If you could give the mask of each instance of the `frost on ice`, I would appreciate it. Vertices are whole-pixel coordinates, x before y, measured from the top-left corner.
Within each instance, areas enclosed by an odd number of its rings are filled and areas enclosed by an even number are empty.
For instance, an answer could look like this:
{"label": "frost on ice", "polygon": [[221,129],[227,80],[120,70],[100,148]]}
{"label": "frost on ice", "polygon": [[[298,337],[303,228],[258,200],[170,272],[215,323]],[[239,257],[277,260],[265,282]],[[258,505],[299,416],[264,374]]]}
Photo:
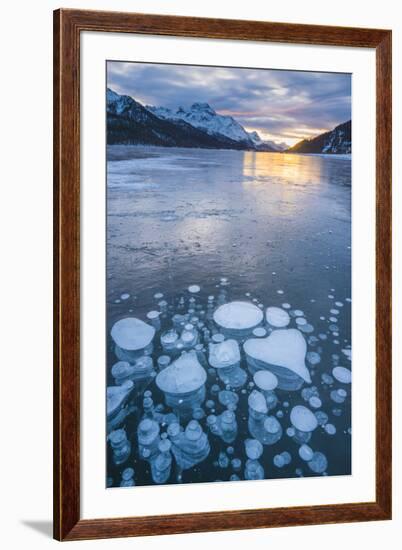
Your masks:
{"label": "frost on ice", "polygon": [[311,379],[310,374],[305,364],[306,350],[307,348],[305,340],[300,332],[296,329],[279,329],[274,331],[266,339],[250,339],[245,342],[244,349],[250,370],[254,372],[261,369],[268,369],[278,377],[278,389],[296,390],[300,388],[304,382],[311,383]]}

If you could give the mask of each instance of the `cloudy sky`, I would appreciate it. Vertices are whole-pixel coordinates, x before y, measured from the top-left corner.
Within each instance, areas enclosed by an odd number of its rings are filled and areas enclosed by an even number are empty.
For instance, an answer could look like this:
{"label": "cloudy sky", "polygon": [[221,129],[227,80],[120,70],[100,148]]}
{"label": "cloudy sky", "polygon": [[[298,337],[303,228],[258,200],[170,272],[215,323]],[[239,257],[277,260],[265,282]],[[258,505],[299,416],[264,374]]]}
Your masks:
{"label": "cloudy sky", "polygon": [[328,130],[351,118],[351,77],[347,74],[290,71],[259,69],[250,69],[116,62],[108,62],[107,71],[108,86],[118,93],[128,95],[145,105],[161,106],[171,108],[183,107],[188,108],[195,102],[207,102],[217,113],[232,116],[249,131],[257,130],[262,138],[280,142],[284,141],[291,145],[304,138],[309,138]]}

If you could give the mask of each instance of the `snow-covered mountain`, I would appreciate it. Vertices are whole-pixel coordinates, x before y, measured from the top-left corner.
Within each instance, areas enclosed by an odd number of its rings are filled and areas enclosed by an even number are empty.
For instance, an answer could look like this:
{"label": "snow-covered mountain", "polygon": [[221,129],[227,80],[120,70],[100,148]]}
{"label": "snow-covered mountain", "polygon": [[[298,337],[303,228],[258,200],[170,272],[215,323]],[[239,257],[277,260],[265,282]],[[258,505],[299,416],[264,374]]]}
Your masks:
{"label": "snow-covered mountain", "polygon": [[239,143],[244,144],[245,148],[274,152],[280,152],[287,148],[287,144],[277,144],[272,141],[263,141],[256,131],[251,132],[247,132],[242,125],[231,116],[223,115],[218,114],[208,103],[195,102],[187,111],[182,106],[176,110],[160,107],[147,106],[147,109],[160,118],[168,120],[182,120],[197,128],[202,129],[210,135],[217,136],[217,135],[224,136]]}
{"label": "snow-covered mountain", "polygon": [[324,133],[310,140],[303,140],[287,150],[290,153],[307,153],[342,154],[350,154],[352,150],[351,125],[351,121],[348,121],[339,125],[332,130]]}
{"label": "snow-covered mountain", "polygon": [[119,94],[107,88],[108,143],[116,143],[149,144],[170,146],[220,148],[250,150],[274,152],[280,152],[288,147],[284,145],[262,140],[257,131],[248,132],[233,117],[219,114],[207,103],[195,102],[186,110],[181,107],[175,110],[162,107],[144,106],[129,96]]}
{"label": "snow-covered mountain", "polygon": [[268,150],[267,148],[273,151],[279,152],[283,152],[284,150],[288,149],[288,145],[285,143],[277,143],[273,141],[269,140],[262,140],[257,131],[247,133],[258,150]]}
{"label": "snow-covered mountain", "polygon": [[107,140],[108,144],[118,143],[123,144],[142,144],[172,147],[188,147],[234,149],[243,149],[247,148],[242,142],[238,142],[220,134],[210,135],[201,128],[197,128],[181,119],[175,120],[164,119],[157,116],[131,97],[119,94],[108,88],[106,99],[107,123]]}
{"label": "snow-covered mountain", "polygon": [[223,135],[235,141],[251,145],[251,140],[249,135],[245,129],[231,116],[220,115],[207,103],[196,102],[192,104],[187,111],[180,106],[176,111],[162,107],[157,107],[147,106],[147,109],[160,118],[171,120],[182,120],[197,128],[202,129],[210,135]]}

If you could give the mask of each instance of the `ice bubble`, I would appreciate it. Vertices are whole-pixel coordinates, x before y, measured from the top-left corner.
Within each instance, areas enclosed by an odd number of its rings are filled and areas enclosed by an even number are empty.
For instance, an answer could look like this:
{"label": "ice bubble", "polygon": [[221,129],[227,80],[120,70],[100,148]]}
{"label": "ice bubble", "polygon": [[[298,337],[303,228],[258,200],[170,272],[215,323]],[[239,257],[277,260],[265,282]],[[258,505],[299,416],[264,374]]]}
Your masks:
{"label": "ice bubble", "polygon": [[246,463],[245,469],[244,476],[246,480],[260,480],[264,479],[264,472],[263,468],[260,463],[256,460],[252,460],[248,459]]}
{"label": "ice bubble", "polygon": [[214,321],[221,327],[227,330],[236,332],[251,331],[263,321],[263,313],[258,307],[249,302],[234,301],[222,305],[214,312],[213,317]]}
{"label": "ice bubble", "polygon": [[123,350],[132,351],[137,351],[146,348],[152,341],[155,334],[155,328],[134,317],[127,317],[116,322],[111,329],[111,335],[116,345]]}
{"label": "ice bubble", "polygon": [[267,334],[267,332],[265,328],[261,327],[256,327],[252,332],[253,336],[258,337],[265,337]]}
{"label": "ice bubble", "polygon": [[161,334],[160,341],[164,351],[171,351],[175,349],[179,339],[179,335],[178,334],[174,329],[171,329]]}
{"label": "ice bubble", "polygon": [[268,307],[266,310],[266,320],[271,326],[281,328],[285,327],[289,324],[290,320],[289,314],[284,310],[280,308],[276,307]]}
{"label": "ice bubble", "polygon": [[346,384],[350,384],[351,382],[352,375],[350,370],[346,368],[341,366],[336,366],[332,371],[332,373],[335,379],[340,382]]}
{"label": "ice bubble", "polygon": [[296,309],[292,311],[292,314],[296,317],[304,317],[304,312],[302,310]]}
{"label": "ice bubble", "polygon": [[277,290],[277,294],[282,295],[284,294],[284,291],[282,290]]}
{"label": "ice bubble", "polygon": [[[339,301],[337,301],[336,300],[335,305],[339,307],[343,307],[343,303]],[[349,301],[348,298],[347,300]]]}
{"label": "ice bubble", "polygon": [[172,451],[178,465],[181,469],[188,469],[201,462],[208,456],[210,449],[208,439],[197,420],[192,419],[188,424],[184,432],[180,431],[177,434],[177,429],[172,441]]}
{"label": "ice bubble", "polygon": [[266,400],[263,394],[257,390],[253,390],[250,394],[248,400],[248,405],[250,409],[256,413],[261,414],[266,414],[268,411]]}
{"label": "ice bubble", "polygon": [[219,455],[218,460],[218,464],[220,468],[226,468],[228,467],[230,462],[228,457],[227,456],[224,452],[220,452]]}
{"label": "ice bubble", "polygon": [[347,359],[351,361],[352,357],[352,350],[350,349],[343,349],[341,350],[343,354],[347,357]]}
{"label": "ice bubble", "polygon": [[296,405],[291,411],[290,416],[290,420],[293,426],[298,430],[302,432],[311,432],[317,428],[318,422],[316,417],[312,411],[306,407],[302,405]]}
{"label": "ice bubble", "polygon": [[132,380],[127,380],[121,384],[123,385],[113,386],[108,386],[106,391],[107,397],[106,406],[108,419],[114,416],[126,401],[129,396],[134,388],[134,384]]}
{"label": "ice bubble", "polygon": [[274,456],[273,462],[276,467],[281,468],[286,464],[284,457],[280,454]]}
{"label": "ice bubble", "polygon": [[113,430],[108,436],[108,439],[112,448],[113,452],[113,460],[116,465],[123,464],[129,457],[131,453],[131,444],[129,440],[128,442],[126,431],[123,429]]}
{"label": "ice bubble", "polygon": [[255,373],[253,379],[256,385],[260,390],[265,391],[273,390],[277,387],[278,383],[278,379],[274,374],[267,370],[260,370]]}
{"label": "ice bubble", "polygon": [[294,437],[296,433],[296,431],[294,427],[288,427],[286,430],[286,435],[287,433],[288,437]]}
{"label": "ice bubble", "polygon": [[255,439],[246,439],[244,443],[245,443],[245,449],[247,457],[252,460],[257,460],[262,455],[263,451],[263,446],[259,440]]}
{"label": "ice bubble", "polygon": [[345,400],[346,395],[343,395],[343,393],[340,393],[340,390],[334,390],[330,392],[330,397],[332,401],[339,404],[343,403]]}
{"label": "ice bubble", "polygon": [[206,372],[200,364],[194,352],[189,352],[184,354],[159,373],[156,378],[156,383],[160,390],[165,393],[178,395],[189,393],[197,390],[204,385],[207,377]]}
{"label": "ice bubble", "polygon": [[122,479],[126,481],[127,481],[132,478],[133,478],[134,474],[134,469],[129,467],[129,468],[124,469],[122,473]]}
{"label": "ice bubble", "polygon": [[310,351],[312,352],[308,352],[306,356],[307,361],[312,365],[316,365],[320,363],[321,359],[321,356],[316,352]]}
{"label": "ice bubble", "polygon": [[239,399],[238,395],[235,392],[227,390],[223,390],[219,392],[219,394],[218,399],[221,404],[226,407],[233,406],[237,406]]}
{"label": "ice bubble", "polygon": [[304,444],[302,445],[301,445],[298,452],[301,459],[305,461],[310,461],[313,457],[314,453],[310,446],[306,445],[308,444]]}
{"label": "ice bubble", "polygon": [[336,434],[336,428],[333,424],[329,423],[324,426],[324,430],[325,430],[327,434],[332,435]]}
{"label": "ice bubble", "polygon": [[306,319],[303,317],[297,317],[295,320],[296,324],[302,326],[302,325],[306,325],[307,323]]}
{"label": "ice bubble", "polygon": [[127,380],[134,378],[135,367],[126,361],[119,361],[112,366],[111,373],[115,381],[116,385],[120,385]]}
{"label": "ice bubble", "polygon": [[147,313],[147,318],[152,321],[153,320],[158,319],[160,315],[160,312],[156,310],[152,310]]}
{"label": "ice bubble", "polygon": [[242,463],[240,459],[238,458],[234,458],[233,460],[232,458],[231,464],[233,468],[235,471],[239,471],[241,469]]}
{"label": "ice bubble", "polygon": [[273,416],[269,416],[265,419],[264,423],[264,427],[266,431],[270,434],[276,434],[281,431],[281,426],[277,419]]}
{"label": "ice bubble", "polygon": [[191,285],[188,287],[188,291],[191,293],[197,293],[201,291],[200,286],[196,285]]}
{"label": "ice bubble", "polygon": [[289,452],[287,451],[285,451],[281,453],[282,456],[285,461],[285,464],[290,464],[292,458]]}
{"label": "ice bubble", "polygon": [[123,300],[127,300],[130,296],[130,294],[128,293],[123,293],[122,295],[121,293],[120,299]]}
{"label": "ice bubble", "polygon": [[311,324],[307,323],[303,325],[298,325],[298,328],[304,333],[309,334],[313,332],[314,331],[314,327]]}
{"label": "ice bubble", "polygon": [[315,414],[317,421],[320,426],[324,426],[328,421],[328,415],[323,411],[317,411],[313,414]]}
{"label": "ice bubble", "polygon": [[221,343],[225,340],[225,336],[221,333],[216,333],[212,335],[212,339],[214,343]]}
{"label": "ice bubble", "polygon": [[304,382],[311,383],[310,374],[304,362],[307,347],[306,342],[301,333],[296,329],[279,329],[272,332],[267,338],[261,339],[249,339],[244,344],[244,349],[249,367],[253,371],[264,369],[268,369],[276,375],[278,379],[278,388],[292,390],[299,389]]}
{"label": "ice bubble", "polygon": [[330,385],[333,384],[334,380],[333,379],[329,374],[325,373],[324,372],[321,376],[323,383],[326,384]]}
{"label": "ice bubble", "polygon": [[337,309],[330,309],[330,313],[334,315],[338,315],[339,314],[339,310]]}
{"label": "ice bubble", "polygon": [[240,362],[240,351],[239,346],[236,340],[230,339],[217,344],[209,344],[209,361],[210,365],[217,369],[226,368]]}
{"label": "ice bubble", "polygon": [[315,473],[321,473],[325,472],[328,466],[328,462],[326,457],[323,453],[319,452],[315,452],[312,458],[308,463],[309,468]]}
{"label": "ice bubble", "polygon": [[232,443],[235,439],[237,435],[237,425],[236,418],[233,412],[229,410],[225,410],[218,418],[218,421],[220,425],[222,439],[227,443]]}
{"label": "ice bubble", "polygon": [[162,356],[158,357],[157,361],[159,369],[161,370],[165,368],[169,365],[171,360],[169,356],[167,355],[160,355]]}
{"label": "ice bubble", "polygon": [[283,303],[282,306],[283,309],[290,309],[291,307],[292,306],[288,303]]}
{"label": "ice bubble", "polygon": [[154,299],[158,300],[162,299],[164,295],[162,294],[164,293],[159,292],[154,294]]}
{"label": "ice bubble", "polygon": [[322,402],[320,398],[316,396],[312,396],[311,398],[310,396],[309,402],[310,406],[314,408],[319,408],[322,406]]}

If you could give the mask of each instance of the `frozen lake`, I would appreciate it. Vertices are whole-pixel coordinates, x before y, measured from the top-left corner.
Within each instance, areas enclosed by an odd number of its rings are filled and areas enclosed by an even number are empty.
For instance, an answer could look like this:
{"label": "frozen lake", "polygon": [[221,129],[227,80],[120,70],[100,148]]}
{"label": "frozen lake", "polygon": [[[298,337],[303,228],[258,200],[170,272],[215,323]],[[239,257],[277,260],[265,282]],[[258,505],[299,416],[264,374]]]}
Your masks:
{"label": "frozen lake", "polygon": [[[188,299],[188,285],[198,285],[201,289],[195,298],[205,304],[208,296],[223,292],[225,300],[250,300],[265,307],[285,304],[302,311],[314,330],[305,337],[315,336],[318,341],[308,351],[319,349],[322,363],[311,370],[313,383],[319,390],[322,408],[336,427],[336,433],[329,435],[323,430],[314,434],[314,448],[323,452],[328,459],[328,475],[350,474],[350,396],[341,405],[331,400],[331,391],[341,385],[323,385],[322,376],[338,364],[350,368],[350,363],[341,350],[351,345],[351,163],[349,158],[234,151],[124,146],[108,146],[107,179],[107,316],[108,334],[114,322],[130,314],[145,321],[147,311],[158,309],[156,293],[163,293],[172,313],[181,295]],[[290,443],[278,443],[265,451],[266,477],[294,477],[298,475],[312,475],[298,456],[296,443],[284,436]],[[217,455],[228,446],[211,441],[211,459],[184,473],[184,481],[211,481],[230,478],[233,471],[216,466]],[[135,460],[136,484],[151,484],[149,469],[143,461]],[[276,469],[272,464],[274,454],[287,450],[292,456],[291,465]],[[307,404],[300,392],[280,396],[280,402]],[[249,435],[240,418],[238,456],[244,460],[241,444]],[[118,485],[120,470],[110,464],[108,473]],[[287,409],[278,405],[284,416],[284,431],[289,424]],[[109,367],[116,361],[109,342],[108,355]],[[239,402],[239,411],[246,419],[247,399],[245,394],[245,405]],[[108,384],[113,381],[109,369]],[[159,391],[151,387],[155,397]],[[221,278],[228,279],[222,286]],[[132,420],[132,430],[137,422]]]}

